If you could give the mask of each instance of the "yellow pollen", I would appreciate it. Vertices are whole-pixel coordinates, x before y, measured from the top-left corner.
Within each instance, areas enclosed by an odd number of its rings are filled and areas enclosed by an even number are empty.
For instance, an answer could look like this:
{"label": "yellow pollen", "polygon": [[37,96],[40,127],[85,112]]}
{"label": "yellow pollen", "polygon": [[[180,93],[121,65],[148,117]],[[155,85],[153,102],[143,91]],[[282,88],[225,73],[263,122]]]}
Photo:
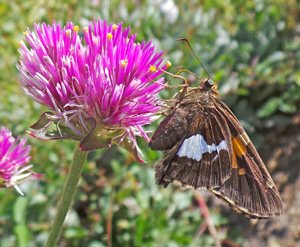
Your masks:
{"label": "yellow pollen", "polygon": [[79,30],[79,26],[74,26],[73,29],[73,31],[77,32]]}
{"label": "yellow pollen", "polygon": [[66,29],[66,34],[69,36],[71,34],[71,30],[69,28],[67,31]]}
{"label": "yellow pollen", "polygon": [[114,26],[112,26],[114,30],[115,30],[119,27],[115,24],[112,25]]}
{"label": "yellow pollen", "polygon": [[128,65],[128,60],[126,58],[125,60],[121,60],[121,64],[123,68],[124,67]]}
{"label": "yellow pollen", "polygon": [[140,45],[140,42],[137,42],[137,45]]}
{"label": "yellow pollen", "polygon": [[149,70],[152,72],[157,72],[156,67],[152,65],[152,67],[151,65]]}
{"label": "yellow pollen", "polygon": [[29,32],[28,34],[28,31],[25,31],[24,34],[26,36],[28,36]]}
{"label": "yellow pollen", "polygon": [[126,42],[129,42],[129,38],[128,37]]}
{"label": "yellow pollen", "polygon": [[132,86],[136,85],[137,83],[136,79],[135,81],[134,79],[131,83]]}
{"label": "yellow pollen", "polygon": [[94,37],[93,40],[93,41],[96,45],[98,42],[98,38]]}
{"label": "yellow pollen", "polygon": [[113,36],[110,32],[109,34],[108,32],[107,37],[110,41],[111,40]]}
{"label": "yellow pollen", "polygon": [[88,31],[88,27],[83,27],[83,31],[87,32]]}
{"label": "yellow pollen", "polygon": [[166,66],[168,67],[172,66],[172,63],[169,61],[167,61]]}

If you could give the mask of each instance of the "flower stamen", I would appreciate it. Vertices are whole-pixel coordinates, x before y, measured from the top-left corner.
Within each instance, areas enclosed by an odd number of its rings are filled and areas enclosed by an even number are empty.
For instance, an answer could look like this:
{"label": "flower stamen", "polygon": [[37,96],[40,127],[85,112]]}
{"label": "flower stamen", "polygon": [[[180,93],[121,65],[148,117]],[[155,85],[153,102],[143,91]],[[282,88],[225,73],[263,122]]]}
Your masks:
{"label": "flower stamen", "polygon": [[121,61],[121,65],[122,67],[126,67],[128,64],[128,60],[126,59],[122,60]]}
{"label": "flower stamen", "polygon": [[151,72],[157,72],[156,66],[151,65],[149,69]]}
{"label": "flower stamen", "polygon": [[69,36],[71,35],[72,31],[71,29],[67,29],[66,31],[66,35]]}
{"label": "flower stamen", "polygon": [[108,32],[107,37],[110,41],[113,37],[114,36],[110,33],[109,34]]}

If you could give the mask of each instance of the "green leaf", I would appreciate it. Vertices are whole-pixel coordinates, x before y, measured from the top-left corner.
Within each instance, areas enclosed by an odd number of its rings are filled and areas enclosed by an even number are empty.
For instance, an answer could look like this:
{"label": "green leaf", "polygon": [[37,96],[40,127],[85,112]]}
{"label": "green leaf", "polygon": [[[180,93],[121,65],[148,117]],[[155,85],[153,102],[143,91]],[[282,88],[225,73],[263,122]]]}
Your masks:
{"label": "green leaf", "polygon": [[241,88],[237,90],[237,94],[242,96],[246,96],[249,95],[249,90],[245,88]]}
{"label": "green leaf", "polygon": [[98,241],[93,241],[89,243],[88,246],[89,247],[104,247],[108,246]]}
{"label": "green leaf", "polygon": [[266,117],[271,115],[278,109],[280,101],[281,100],[277,98],[273,98],[269,100],[268,100],[264,106],[259,110],[258,109],[257,116],[260,118]]}
{"label": "green leaf", "polygon": [[297,107],[295,105],[291,105],[286,103],[281,100],[279,103],[279,107],[278,105],[279,110],[285,113],[295,113],[297,111]]}
{"label": "green leaf", "polygon": [[70,228],[66,229],[65,234],[64,232],[64,237],[68,239],[75,239],[82,238],[88,235],[88,230],[82,227],[77,227],[79,228]]}

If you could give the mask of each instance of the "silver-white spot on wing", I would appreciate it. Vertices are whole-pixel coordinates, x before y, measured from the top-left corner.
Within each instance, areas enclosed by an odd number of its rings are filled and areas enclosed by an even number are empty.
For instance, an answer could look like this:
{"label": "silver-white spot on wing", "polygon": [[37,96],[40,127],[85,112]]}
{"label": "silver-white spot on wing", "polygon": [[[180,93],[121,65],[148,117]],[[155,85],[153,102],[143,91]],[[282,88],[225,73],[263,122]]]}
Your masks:
{"label": "silver-white spot on wing", "polygon": [[215,157],[214,157],[212,161],[213,161],[218,157],[218,153],[222,150],[227,150],[228,152],[228,148],[225,140],[221,141],[217,146],[214,142],[210,145],[208,145],[202,135],[198,134],[185,139],[180,148],[177,154],[180,157],[185,157],[193,159],[197,161],[199,161],[202,159],[202,155],[205,153],[212,153],[213,151],[217,151],[217,153]]}

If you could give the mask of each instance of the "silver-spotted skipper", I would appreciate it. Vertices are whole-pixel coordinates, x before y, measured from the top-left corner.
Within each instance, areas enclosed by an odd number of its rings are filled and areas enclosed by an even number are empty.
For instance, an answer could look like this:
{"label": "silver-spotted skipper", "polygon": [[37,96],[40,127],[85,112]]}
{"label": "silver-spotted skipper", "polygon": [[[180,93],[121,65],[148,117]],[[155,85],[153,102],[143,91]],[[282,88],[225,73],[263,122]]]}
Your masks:
{"label": "silver-spotted skipper", "polygon": [[220,100],[216,84],[210,79],[202,79],[199,87],[185,87],[179,96],[171,113],[162,121],[153,135],[149,144],[151,149],[168,151],[165,156],[155,167],[155,177],[157,184],[166,187],[175,180],[184,186],[199,189],[206,189],[225,201],[237,211],[250,218],[269,218],[280,215],[283,210],[282,202],[278,191],[271,177],[259,155],[242,126],[226,104]]}

